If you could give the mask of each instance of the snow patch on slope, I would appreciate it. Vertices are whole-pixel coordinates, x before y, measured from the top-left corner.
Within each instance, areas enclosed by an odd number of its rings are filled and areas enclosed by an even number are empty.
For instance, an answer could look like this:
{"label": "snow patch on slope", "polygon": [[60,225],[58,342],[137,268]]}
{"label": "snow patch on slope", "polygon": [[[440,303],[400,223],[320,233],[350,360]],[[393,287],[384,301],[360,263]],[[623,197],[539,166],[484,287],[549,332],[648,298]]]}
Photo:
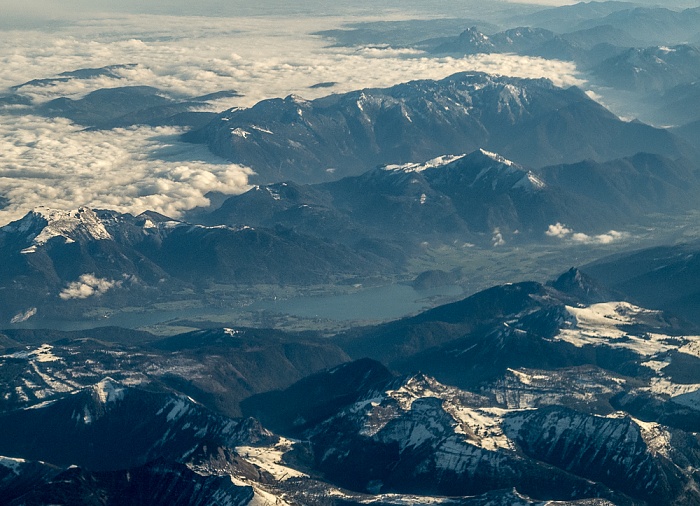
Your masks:
{"label": "snow patch on slope", "polygon": [[239,486],[247,486],[253,488],[254,497],[246,506],[290,506],[290,504],[286,502],[278,496],[265,490],[257,482],[250,480],[245,477],[231,475],[230,478],[234,485]]}
{"label": "snow patch on slope", "polygon": [[308,477],[309,476],[290,467],[283,463],[282,459],[283,455],[291,449],[293,445],[293,441],[284,438],[280,438],[279,442],[272,446],[261,447],[245,446],[240,446],[235,448],[236,452],[248,461],[266,471],[270,473],[276,480],[283,481],[292,478]]}
{"label": "snow patch on slope", "polygon": [[650,451],[654,453],[657,453],[669,458],[671,447],[671,434],[662,426],[655,422],[646,422],[633,418],[631,419],[640,427],[642,436]]}
{"label": "snow patch on slope", "polygon": [[13,317],[10,321],[11,325],[12,324],[22,323],[28,320],[32,317],[36,315],[38,310],[36,307],[35,307],[25,310],[27,311],[20,312]]}
{"label": "snow patch on slope", "polygon": [[515,445],[505,434],[501,426],[503,421],[503,415],[512,411],[496,408],[479,408],[475,409],[457,405],[446,406],[446,411],[459,421],[460,425],[455,432],[469,436],[469,442],[487,450],[495,451],[502,448],[503,449],[515,450]]}
{"label": "snow patch on slope", "polygon": [[93,390],[97,396],[98,400],[103,404],[112,403],[123,399],[124,397],[125,389],[121,385],[111,378],[107,377],[93,386]]}
{"label": "snow patch on slope", "polygon": [[47,344],[43,344],[35,350],[29,350],[21,351],[6,355],[1,356],[0,358],[22,359],[31,361],[35,360],[39,362],[54,362],[62,359],[52,354],[53,346]]}
{"label": "snow patch on slope", "polygon": [[566,306],[567,311],[575,318],[576,322],[573,328],[563,329],[555,338],[572,344],[578,347],[582,347],[588,345],[630,349],[641,356],[652,357],[658,354],[674,350],[684,343],[684,339],[659,333],[644,333],[640,335],[634,335],[622,327],[641,323],[653,325],[660,322],[662,316],[661,312],[638,307],[626,302],[607,302],[584,307],[576,307]]}
{"label": "snow patch on slope", "polygon": [[21,465],[27,462],[24,459],[18,458],[12,458],[8,457],[0,456],[0,465],[11,470],[15,475],[19,476]]}

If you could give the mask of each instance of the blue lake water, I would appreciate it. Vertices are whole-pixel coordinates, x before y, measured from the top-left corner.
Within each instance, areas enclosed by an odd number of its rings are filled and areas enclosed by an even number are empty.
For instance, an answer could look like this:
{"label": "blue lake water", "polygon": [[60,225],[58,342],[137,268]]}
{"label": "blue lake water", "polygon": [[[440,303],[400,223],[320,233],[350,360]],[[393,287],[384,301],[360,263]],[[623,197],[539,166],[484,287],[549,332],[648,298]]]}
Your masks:
{"label": "blue lake water", "polygon": [[460,286],[446,286],[431,290],[418,291],[407,285],[396,284],[392,285],[362,289],[353,293],[330,296],[306,297],[300,297],[277,301],[263,300],[255,303],[248,307],[253,310],[261,309],[306,318],[318,318],[343,321],[352,320],[385,320],[398,318],[435,306],[434,299],[448,299],[460,296],[463,292]]}
{"label": "blue lake water", "polygon": [[245,308],[197,307],[187,309],[116,313],[99,318],[78,320],[59,320],[31,319],[23,323],[9,326],[11,328],[50,328],[60,330],[84,330],[100,326],[116,326],[128,328],[140,328],[184,319],[231,316],[232,326],[242,311],[267,311],[304,318],[345,321],[389,320],[416,313],[434,306],[459,297],[462,293],[462,288],[458,286],[446,286],[431,290],[418,291],[407,285],[395,284],[384,286],[363,288],[351,293],[326,296],[302,296],[285,299],[272,300],[268,299],[257,301]]}

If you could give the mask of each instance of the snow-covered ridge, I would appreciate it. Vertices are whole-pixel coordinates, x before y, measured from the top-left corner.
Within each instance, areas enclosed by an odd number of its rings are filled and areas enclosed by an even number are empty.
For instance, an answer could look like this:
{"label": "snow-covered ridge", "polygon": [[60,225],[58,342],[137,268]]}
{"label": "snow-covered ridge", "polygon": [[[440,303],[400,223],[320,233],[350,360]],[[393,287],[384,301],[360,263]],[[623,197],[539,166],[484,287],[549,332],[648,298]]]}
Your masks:
{"label": "snow-covered ridge", "polygon": [[[607,302],[592,305],[587,307],[566,307],[567,311],[575,318],[576,322],[573,328],[562,330],[556,339],[564,340],[579,347],[590,345],[616,347],[629,349],[644,357],[652,357],[658,354],[678,349],[698,339],[694,337],[682,337],[670,336],[663,333],[663,317],[662,312],[639,307],[626,302]],[[658,328],[659,332],[646,332],[641,335],[632,334],[624,327],[633,324],[643,324],[650,328]]]}
{"label": "snow-covered ridge", "polygon": [[112,240],[111,236],[100,219],[93,210],[83,207],[73,210],[61,210],[42,207],[37,207],[20,220],[7,225],[1,229],[6,232],[27,233],[31,239],[31,245],[23,250],[22,253],[34,253],[38,247],[43,245],[55,237],[63,237],[66,243],[76,242],[82,239],[99,240]]}
{"label": "snow-covered ridge", "polygon": [[508,191],[513,190],[538,191],[546,187],[546,183],[536,175],[519,164],[500,155],[483,149],[480,149],[469,154],[457,156],[446,155],[420,164],[388,165],[383,169],[388,170],[408,172],[423,172],[430,185],[445,189],[453,188],[457,185],[461,188],[476,188],[486,191]]}
{"label": "snow-covered ridge", "polygon": [[427,169],[441,167],[461,159],[467,156],[463,154],[461,155],[445,155],[437,157],[426,162],[420,163],[392,164],[383,166],[382,169],[388,171],[407,172],[421,172]]}
{"label": "snow-covered ridge", "polygon": [[481,148],[478,151],[483,155],[491,159],[495,162],[511,167],[517,165],[515,163],[496,153],[485,150]]}
{"label": "snow-covered ridge", "polygon": [[19,458],[15,458],[0,456],[0,466],[10,469],[15,475],[19,476],[21,466],[26,463],[26,460]]}
{"label": "snow-covered ridge", "polygon": [[545,183],[533,173],[531,171],[527,171],[526,176],[513,186],[514,188],[535,189],[541,189],[546,187]]}
{"label": "snow-covered ridge", "polygon": [[389,164],[382,167],[384,170],[391,171],[414,172],[420,172],[434,168],[444,167],[469,157],[473,157],[480,154],[498,164],[517,169],[522,172],[524,170],[516,163],[496,153],[481,149],[470,154],[450,155],[443,155],[421,163]]}

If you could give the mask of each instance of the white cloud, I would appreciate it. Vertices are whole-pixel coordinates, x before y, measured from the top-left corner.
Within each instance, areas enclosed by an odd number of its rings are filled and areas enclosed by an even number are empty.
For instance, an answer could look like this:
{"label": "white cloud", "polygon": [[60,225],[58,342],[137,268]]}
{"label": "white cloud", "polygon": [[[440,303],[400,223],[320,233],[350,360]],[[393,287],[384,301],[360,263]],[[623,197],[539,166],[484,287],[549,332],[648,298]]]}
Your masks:
{"label": "white cloud", "polygon": [[548,230],[544,233],[548,236],[552,237],[563,238],[571,234],[573,231],[561,223],[557,223],[553,225],[549,225]]}
{"label": "white cloud", "polygon": [[494,247],[503,246],[507,243],[506,242],[499,228],[495,228],[493,231],[492,238],[492,244]]}
{"label": "white cloud", "polygon": [[587,244],[608,244],[622,240],[628,237],[628,233],[611,230],[604,234],[591,236],[581,233],[576,233],[572,235],[572,240],[576,242]]}
{"label": "white cloud", "polygon": [[604,234],[596,235],[590,235],[583,233],[579,233],[575,232],[570,228],[560,223],[557,223],[549,226],[545,234],[550,237],[566,240],[572,243],[581,244],[595,244],[604,245],[609,244],[623,240],[629,237],[629,233],[612,230]]}
{"label": "white cloud", "polygon": [[77,281],[69,283],[67,287],[60,292],[59,296],[62,300],[83,299],[93,296],[100,296],[116,286],[121,286],[121,281],[110,280],[102,278],[98,278],[93,274],[83,274]]}

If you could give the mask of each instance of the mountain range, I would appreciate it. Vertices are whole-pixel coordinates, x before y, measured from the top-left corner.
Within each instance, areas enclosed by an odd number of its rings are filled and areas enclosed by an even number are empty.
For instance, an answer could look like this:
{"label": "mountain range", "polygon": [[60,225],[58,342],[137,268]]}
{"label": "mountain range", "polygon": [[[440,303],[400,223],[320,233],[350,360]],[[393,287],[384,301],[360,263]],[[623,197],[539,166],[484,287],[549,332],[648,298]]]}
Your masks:
{"label": "mountain range", "polygon": [[[382,364],[365,359],[308,377],[285,391],[258,395],[243,402],[244,412],[257,417],[280,433],[309,441],[315,463],[331,480],[350,489],[380,492],[450,495],[479,494],[488,489],[514,487],[532,497],[556,499],[559,485],[567,489],[566,498],[591,495],[607,498],[615,504],[638,504],[637,500],[655,504],[692,504],[698,499],[686,494],[693,479],[681,471],[697,443],[687,431],[695,431],[696,397],[697,375],[687,375],[697,361],[697,338],[683,333],[693,328],[660,313],[609,299],[599,284],[574,269],[548,287],[529,282],[493,288],[465,300],[375,328],[357,330],[339,338],[352,357],[374,356],[406,375],[395,378]],[[659,431],[669,431],[666,440],[681,444],[672,452],[660,450]],[[649,406],[657,405],[659,410],[651,414]]]}
{"label": "mountain range", "polygon": [[576,88],[558,89],[548,80],[516,79],[471,72],[456,74],[439,81],[415,81],[384,89],[368,89],[307,101],[297,96],[263,101],[248,109],[233,109],[222,113],[204,129],[186,134],[187,140],[206,143],[214,153],[256,169],[258,182],[277,182],[291,179],[298,183],[326,181],[359,174],[376,165],[416,162],[448,154],[456,155],[484,148],[528,166],[539,167],[556,163],[572,163],[588,158],[600,161],[627,156],[644,151],[675,158],[692,152],[691,148],[667,131],[656,129],[638,122],[624,122]]}
{"label": "mountain range", "polygon": [[[1,444],[3,454],[24,455],[35,460],[36,464],[30,464],[24,459],[1,459],[0,469],[7,469],[18,478],[6,479],[12,486],[3,488],[3,503],[8,504],[44,504],[48,501],[63,501],[67,504],[163,504],[201,505],[212,504],[247,505],[254,496],[252,488],[235,485],[230,478],[194,472],[190,467],[195,463],[202,469],[201,455],[217,455],[213,448],[231,448],[235,446],[274,440],[272,435],[250,420],[232,420],[210,412],[185,397],[152,392],[119,384],[110,379],[104,379],[94,385],[63,398],[37,406],[33,409],[0,414],[4,429]],[[32,484],[16,482],[26,477],[25,468],[33,469]],[[40,464],[40,477],[36,476],[37,470],[31,468],[40,462],[51,461],[53,465]],[[25,436],[28,430],[38,436],[30,441]]]}
{"label": "mountain range", "polygon": [[228,416],[240,416],[239,402],[248,396],[272,389],[283,388],[311,373],[347,361],[349,357],[337,345],[313,333],[294,334],[270,329],[205,329],[163,338],[144,332],[130,332],[113,326],[96,330],[63,332],[7,330],[2,332],[3,367],[1,411],[9,411],[56,398],[68,392],[95,384],[105,377],[126,384],[148,383],[158,390],[175,389]]}
{"label": "mountain range", "polygon": [[694,7],[678,11],[660,7],[635,7],[631,9],[613,11],[605,17],[583,21],[578,27],[583,28],[589,28],[602,25],[609,25],[624,31],[634,37],[651,45],[658,44],[677,44],[695,40],[700,24],[700,8]]}
{"label": "mountain range", "polygon": [[[255,170],[248,190],[238,195],[208,194],[211,204],[174,219],[149,210],[138,215],[84,206],[69,211],[39,207],[0,229],[0,335],[0,503],[9,505],[346,506],[372,505],[521,506],[697,506],[700,502],[700,247],[694,222],[700,200],[698,82],[700,8],[641,7],[629,2],[584,2],[556,8],[485,6],[490,20],[446,19],[368,22],[314,34],[402,63],[439,58],[449,66],[465,55],[494,54],[482,60],[535,61],[515,55],[567,61],[590,90],[557,87],[548,79],[525,79],[470,72],[306,100],[295,94],[213,114],[215,101],[239,96],[234,90],[193,97],[133,84],[138,65],[114,65],[70,71],[12,86],[0,95],[0,114],[66,118],[86,129],[113,129],[141,125],[181,127],[185,140],[204,144],[214,153]],[[423,290],[411,313],[393,320],[366,315],[347,323],[312,309],[378,293],[381,309],[401,300],[401,290]],[[622,119],[601,104],[620,101],[666,129]],[[60,89],[86,89],[106,81],[115,84],[80,96],[60,96]],[[347,86],[341,76],[308,87],[313,89]],[[298,298],[312,316],[284,314]],[[116,321],[126,325],[62,331]],[[13,204],[11,192],[0,196],[0,207]],[[445,298],[445,284],[463,293]],[[353,60],[352,49],[337,54]]]}
{"label": "mountain range", "polygon": [[545,28],[560,33],[570,32],[576,30],[582,22],[595,22],[617,12],[630,10],[639,6],[637,3],[620,1],[602,1],[598,2],[578,2],[571,5],[566,5],[541,9],[531,14],[520,15],[508,21],[511,25],[517,23],[527,26]]}
{"label": "mountain range", "polygon": [[5,261],[0,277],[3,299],[2,320],[20,324],[40,311],[44,319],[88,310],[97,299],[105,307],[189,300],[195,293],[219,285],[251,286],[257,284],[304,286],[403,273],[408,262],[422,251],[423,245],[473,244],[489,248],[499,240],[524,245],[550,239],[552,226],[591,235],[608,233],[660,212],[668,216],[697,208],[700,178],[690,161],[643,153],[609,162],[583,162],[529,169],[484,149],[462,156],[444,156],[422,163],[389,165],[331,182],[307,185],[290,182],[254,186],[248,192],[227,198],[217,208],[200,210],[189,217],[196,225],[149,212],[136,216],[112,211],[81,208],[69,212],[38,207],[23,218],[0,229],[0,251]]}
{"label": "mountain range", "polygon": [[182,223],[154,213],[146,213],[136,216],[109,211],[96,211],[86,208],[68,211],[37,208],[22,219],[0,228],[0,253],[4,261],[0,282],[3,287],[3,320],[9,321],[15,314],[44,303],[59,316],[69,304],[81,304],[94,294],[119,305],[144,298],[153,301],[165,295],[170,300],[179,293],[186,298],[194,286],[210,286],[213,282],[237,284],[268,283],[307,284],[374,272],[389,265],[387,261],[369,252],[356,252],[337,243],[330,243],[286,229],[260,229],[244,226],[235,228],[223,226],[209,227]]}
{"label": "mountain range", "polygon": [[[433,55],[460,57],[477,54],[513,54],[574,62],[591,87],[601,96],[600,100],[626,116],[637,116],[656,125],[680,126],[699,119],[691,112],[696,110],[697,99],[685,89],[694,86],[697,79],[697,58],[700,28],[700,12],[695,6],[682,10],[672,6],[643,6],[636,3],[609,1],[605,2],[583,2],[525,13],[511,19],[501,20],[501,28],[465,20],[459,34],[455,31],[417,41],[413,39],[394,40],[390,30],[383,32],[381,23],[371,28],[374,44],[387,44],[393,47],[407,47]],[[350,27],[345,30],[322,33],[341,44],[359,46],[363,45],[363,29]],[[510,153],[502,153],[521,162],[528,162]],[[689,139],[693,145],[698,137],[693,133]],[[491,150],[503,152],[495,146],[489,146]]]}
{"label": "mountain range", "polygon": [[[39,334],[8,333],[2,359],[3,399],[14,398],[1,406],[0,489],[17,504],[38,504],[46,497],[84,497],[96,493],[114,505],[119,497],[174,497],[178,489],[185,504],[203,504],[217,496],[225,504],[247,504],[253,498],[314,504],[356,504],[378,499],[382,504],[423,503],[445,495],[460,504],[529,504],[555,499],[565,504],[696,505],[697,477],[689,470],[698,465],[698,346],[693,326],[662,312],[636,306],[574,268],[547,285],[528,282],[493,287],[461,301],[380,326],[358,328],[331,338],[315,338],[318,350],[344,349],[351,356],[336,354],[336,365],[307,362],[312,336],[234,329],[207,330],[134,344],[59,337],[39,345]],[[243,375],[255,378],[276,368],[253,358],[258,372],[245,371],[241,355],[259,354],[273,342],[282,343],[308,376],[299,379],[299,372],[276,370],[276,379],[238,397],[244,419],[218,400]],[[192,386],[211,385],[210,393]],[[30,428],[35,438],[23,437]]]}
{"label": "mountain range", "polygon": [[659,155],[640,153],[630,157],[601,163],[589,160],[573,164],[551,166],[530,170],[499,155],[482,149],[463,156],[445,156],[423,163],[383,166],[357,176],[350,176],[334,182],[306,185],[288,182],[256,186],[248,192],[228,198],[215,210],[192,217],[208,226],[220,225],[239,226],[243,224],[266,227],[282,226],[329,240],[353,244],[361,237],[396,239],[404,243],[436,240],[446,242],[457,240],[490,241],[493,230],[518,231],[522,238],[540,239],[550,224],[565,223],[582,230],[604,232],[654,212],[668,213],[695,208],[700,190],[700,181],[692,163],[680,159],[675,161]]}
{"label": "mountain range", "polygon": [[459,56],[477,54],[517,54],[566,61],[574,61],[580,69],[589,69],[614,56],[625,51],[629,47],[635,47],[643,45],[641,41],[632,37],[625,32],[608,25],[603,25],[562,34],[542,28],[522,26],[487,35],[474,27],[468,28],[456,37],[446,37],[437,41],[426,49],[432,54]]}
{"label": "mountain range", "polygon": [[603,61],[592,69],[592,73],[602,85],[624,90],[628,90],[643,93],[658,93],[670,90],[675,87],[696,82],[700,76],[700,51],[696,46],[685,44],[670,46],[657,46],[642,48],[631,48],[624,51]]}
{"label": "mountain range", "polygon": [[508,21],[511,27],[516,23],[520,25],[548,29],[561,34],[597,27],[609,26],[628,34],[646,45],[669,44],[677,44],[696,40],[700,23],[700,10],[695,6],[683,9],[657,5],[643,6],[633,2],[610,1],[600,2],[579,2],[575,4],[544,9],[534,13],[521,15]]}

